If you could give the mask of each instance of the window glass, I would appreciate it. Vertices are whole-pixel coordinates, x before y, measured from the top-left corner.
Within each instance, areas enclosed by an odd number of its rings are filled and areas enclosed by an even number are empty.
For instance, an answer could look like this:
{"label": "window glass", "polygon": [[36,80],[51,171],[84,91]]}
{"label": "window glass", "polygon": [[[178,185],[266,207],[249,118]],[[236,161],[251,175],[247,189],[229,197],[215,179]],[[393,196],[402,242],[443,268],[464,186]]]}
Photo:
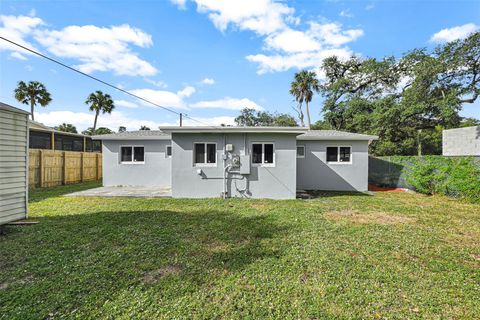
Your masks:
{"label": "window glass", "polygon": [[252,163],[256,163],[258,164],[262,163],[262,144],[253,144],[252,147]]}
{"label": "window glass", "polygon": [[214,144],[207,144],[207,163],[216,163],[216,145]]}
{"label": "window glass", "polygon": [[130,147],[121,147],[121,161],[124,162],[131,162],[132,160],[132,148]]}
{"label": "window glass", "polygon": [[297,146],[297,157],[305,157],[305,146]]}
{"label": "window glass", "polygon": [[137,162],[144,162],[144,147],[134,147],[134,161]]}
{"label": "window glass", "polygon": [[272,164],[273,163],[274,155],[274,151],[273,144],[264,144],[264,163]]}
{"label": "window glass", "polygon": [[327,162],[337,162],[338,160],[338,148],[336,147],[327,147]]}
{"label": "window glass", "polygon": [[340,147],[340,162],[350,162],[351,156],[351,148],[349,147]]}
{"label": "window glass", "polygon": [[172,146],[167,146],[166,149],[166,154],[167,156],[171,156],[172,154]]}
{"label": "window glass", "polygon": [[195,163],[205,163],[205,144],[196,144],[194,145]]}

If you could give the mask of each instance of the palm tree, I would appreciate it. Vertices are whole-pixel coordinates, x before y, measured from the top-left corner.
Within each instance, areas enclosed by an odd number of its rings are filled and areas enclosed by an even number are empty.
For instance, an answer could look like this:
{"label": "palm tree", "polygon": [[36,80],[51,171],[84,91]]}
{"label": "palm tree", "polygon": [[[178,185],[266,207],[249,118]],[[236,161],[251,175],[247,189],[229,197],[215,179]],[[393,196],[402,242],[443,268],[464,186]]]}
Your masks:
{"label": "palm tree", "polygon": [[294,96],[296,101],[299,105],[299,114],[301,114],[301,120],[303,126],[303,115],[301,109],[303,103],[305,102],[306,106],[307,122],[307,126],[310,130],[311,122],[309,108],[309,104],[312,100],[314,92],[320,92],[320,85],[315,72],[313,71],[302,70],[294,75],[294,79],[291,84],[290,94]]}
{"label": "palm tree", "polygon": [[110,114],[113,110],[115,106],[113,101],[110,95],[97,90],[95,93],[91,93],[87,98],[85,102],[88,105],[90,105],[89,110],[95,112],[95,118],[93,127],[92,134],[96,134],[96,130],[97,120],[100,112]]}
{"label": "palm tree", "polygon": [[38,104],[45,108],[51,101],[51,96],[44,85],[37,81],[32,81],[28,82],[28,86],[24,81],[19,81],[17,87],[14,91],[15,97],[19,102],[23,104],[30,105],[31,109],[31,117],[34,121],[34,107]]}
{"label": "palm tree", "polygon": [[144,125],[142,125],[139,130],[143,131],[148,130],[152,130],[150,128]]}
{"label": "palm tree", "polygon": [[59,131],[73,133],[78,133],[76,127],[72,124],[62,123],[61,125],[54,127],[54,129]]}

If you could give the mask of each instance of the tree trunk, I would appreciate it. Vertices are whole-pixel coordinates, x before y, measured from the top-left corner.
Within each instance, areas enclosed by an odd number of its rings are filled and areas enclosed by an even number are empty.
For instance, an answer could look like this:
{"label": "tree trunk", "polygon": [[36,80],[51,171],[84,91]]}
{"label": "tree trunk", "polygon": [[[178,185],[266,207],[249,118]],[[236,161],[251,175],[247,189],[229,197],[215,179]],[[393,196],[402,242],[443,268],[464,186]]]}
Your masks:
{"label": "tree trunk", "polygon": [[307,127],[310,131],[311,123],[309,108],[309,103],[310,102],[306,101],[306,105],[307,121]]}
{"label": "tree trunk", "polygon": [[419,129],[417,133],[417,154],[418,156],[422,156],[422,146],[421,137],[422,129]]}
{"label": "tree trunk", "polygon": [[33,122],[34,120],[34,100],[32,99],[30,103],[31,105],[31,118]]}
{"label": "tree trunk", "polygon": [[95,114],[94,124],[92,132],[92,135],[95,135],[96,128],[98,115],[99,115],[99,111],[97,110]]}

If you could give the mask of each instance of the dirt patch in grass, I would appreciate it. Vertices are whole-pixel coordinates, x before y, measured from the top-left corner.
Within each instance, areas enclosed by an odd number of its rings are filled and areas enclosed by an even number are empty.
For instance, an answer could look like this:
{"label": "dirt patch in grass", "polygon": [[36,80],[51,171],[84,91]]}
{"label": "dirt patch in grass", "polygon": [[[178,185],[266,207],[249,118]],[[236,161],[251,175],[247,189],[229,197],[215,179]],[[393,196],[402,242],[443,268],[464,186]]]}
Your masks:
{"label": "dirt patch in grass", "polygon": [[361,213],[355,210],[351,209],[344,209],[339,211],[328,212],[324,215],[327,219],[335,221],[347,221],[356,224],[376,224],[387,225],[405,223],[409,223],[414,222],[414,219],[406,216],[400,215],[395,215],[384,212],[377,212]]}
{"label": "dirt patch in grass", "polygon": [[176,275],[180,273],[182,269],[178,266],[173,265],[169,265],[158,269],[147,272],[144,276],[143,282],[149,284],[154,283],[167,276],[172,275]]}
{"label": "dirt patch in grass", "polygon": [[249,206],[252,208],[258,210],[267,210],[271,208],[271,205],[263,203],[254,203]]}

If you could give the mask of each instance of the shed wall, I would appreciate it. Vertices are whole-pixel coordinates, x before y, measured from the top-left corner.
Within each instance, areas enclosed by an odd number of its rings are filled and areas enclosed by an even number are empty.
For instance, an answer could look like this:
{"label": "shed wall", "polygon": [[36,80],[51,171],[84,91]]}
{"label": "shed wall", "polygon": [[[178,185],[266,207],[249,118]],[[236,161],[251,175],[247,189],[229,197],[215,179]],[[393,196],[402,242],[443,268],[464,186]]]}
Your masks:
{"label": "shed wall", "polygon": [[[305,158],[297,158],[297,188],[300,190],[318,190],[341,191],[368,191],[368,141],[298,141],[296,145],[305,145]],[[327,163],[326,158],[326,150],[327,146],[352,146],[352,164],[336,163]]]}
{"label": "shed wall", "polygon": [[461,128],[445,130],[443,132],[442,146],[444,156],[473,156],[480,157],[480,126],[474,126],[472,127]]}
{"label": "shed wall", "polygon": [[0,108],[0,206],[0,224],[26,218],[27,214],[28,182],[27,184],[28,138],[28,114],[6,110]]}
{"label": "shed wall", "polygon": [[[229,174],[227,181],[227,193],[233,197],[242,197],[282,199],[294,199],[296,195],[296,148],[296,136],[292,134],[254,134],[228,133],[224,134],[218,133],[172,133],[172,144],[174,160],[172,164],[172,197],[189,198],[197,198],[220,197],[223,191],[223,183],[224,165],[222,157],[224,150],[224,143],[233,144],[234,148],[233,153],[241,155],[251,154],[251,142],[273,142],[275,146],[275,166],[271,167],[251,166],[251,173],[244,178],[237,174]],[[213,167],[196,167],[193,162],[193,146],[195,142],[212,142],[217,144],[217,165]],[[202,175],[197,175],[197,168],[202,170]],[[248,190],[243,196],[241,190]]]}
{"label": "shed wall", "polygon": [[[104,139],[102,148],[103,156],[103,186],[148,186],[171,187],[171,158],[166,156],[166,146],[171,144],[171,140],[145,140],[105,141]],[[122,164],[120,160],[120,146],[144,146],[145,154],[145,164]]]}

